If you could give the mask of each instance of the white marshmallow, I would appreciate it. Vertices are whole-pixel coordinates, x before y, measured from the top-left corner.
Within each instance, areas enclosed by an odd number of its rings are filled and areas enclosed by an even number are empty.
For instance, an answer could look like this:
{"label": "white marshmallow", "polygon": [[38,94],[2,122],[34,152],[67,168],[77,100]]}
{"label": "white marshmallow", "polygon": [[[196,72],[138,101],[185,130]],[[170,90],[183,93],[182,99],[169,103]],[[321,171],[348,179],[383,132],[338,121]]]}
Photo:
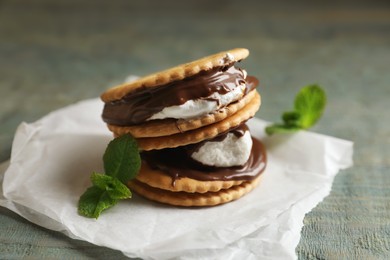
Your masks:
{"label": "white marshmallow", "polygon": [[161,111],[155,114],[146,120],[163,119],[167,118],[184,119],[188,119],[198,117],[215,111],[239,99],[243,96],[246,85],[244,83],[233,90],[223,95],[218,94],[220,93],[215,93],[205,99],[215,99],[219,100],[219,106],[217,101],[201,99],[193,100],[189,100],[182,105],[166,107]]}
{"label": "white marshmallow", "polygon": [[244,135],[238,138],[232,133],[228,133],[226,137],[223,141],[217,142],[213,142],[211,141],[207,142],[200,147],[200,149],[192,154],[192,158],[197,161],[205,165],[220,167],[224,167],[239,166],[245,164],[248,160],[251,152],[252,146],[252,139],[249,131],[246,131]]}

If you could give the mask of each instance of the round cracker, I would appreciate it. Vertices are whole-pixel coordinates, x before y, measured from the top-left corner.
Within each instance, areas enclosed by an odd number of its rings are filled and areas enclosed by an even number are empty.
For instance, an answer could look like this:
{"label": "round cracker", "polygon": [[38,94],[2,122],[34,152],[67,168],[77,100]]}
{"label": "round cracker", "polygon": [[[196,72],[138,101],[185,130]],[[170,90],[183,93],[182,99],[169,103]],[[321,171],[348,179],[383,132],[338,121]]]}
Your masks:
{"label": "round cracker", "polygon": [[[147,138],[138,138],[137,141],[139,148],[146,151],[155,149],[157,150],[167,148],[173,148],[186,145],[200,142],[204,140],[212,139],[212,138],[237,126],[251,118],[255,115],[260,106],[260,95],[256,92],[254,98],[244,107],[232,115],[228,117],[221,121],[202,127],[189,131],[172,135],[166,136],[155,137]],[[114,136],[118,136],[115,132]]]}
{"label": "round cracker", "polygon": [[140,182],[135,180],[131,181],[128,185],[131,190],[148,199],[159,202],[172,205],[179,206],[184,206],[188,207],[195,206],[213,206],[229,202],[240,198],[251,191],[259,184],[260,176],[255,179],[251,181],[246,181],[239,185],[234,186],[228,189],[223,189],[219,191],[215,192],[197,193],[175,192],[165,190],[152,187]]}
{"label": "round cracker", "polygon": [[168,175],[162,171],[156,169],[152,169],[146,162],[142,162],[141,168],[136,178],[140,182],[152,187],[170,191],[175,192],[179,192],[183,191],[189,193],[199,193],[214,192],[218,191],[222,189],[227,189],[231,187],[236,185],[240,185],[244,181],[201,181],[185,177],[174,180]]}
{"label": "round cracker", "polygon": [[101,99],[105,102],[109,102],[120,99],[129,93],[137,89],[145,87],[153,87],[166,84],[192,76],[202,71],[207,71],[213,68],[226,66],[246,58],[249,54],[249,50],[242,48],[238,48],[227,51],[225,51],[199,59],[192,62],[187,63],[156,73],[143,77],[133,82],[121,84],[121,85],[109,89],[101,95]]}
{"label": "round cracker", "polygon": [[109,130],[113,132],[119,136],[124,134],[129,133],[135,138],[154,137],[170,135],[174,134],[181,133],[218,122],[232,115],[249,103],[254,97],[256,91],[252,90],[240,100],[231,104],[219,110],[214,113],[205,115],[205,116],[193,119],[185,120],[168,119],[158,120],[154,120],[146,122],[142,124],[131,126],[119,126],[107,124]]}

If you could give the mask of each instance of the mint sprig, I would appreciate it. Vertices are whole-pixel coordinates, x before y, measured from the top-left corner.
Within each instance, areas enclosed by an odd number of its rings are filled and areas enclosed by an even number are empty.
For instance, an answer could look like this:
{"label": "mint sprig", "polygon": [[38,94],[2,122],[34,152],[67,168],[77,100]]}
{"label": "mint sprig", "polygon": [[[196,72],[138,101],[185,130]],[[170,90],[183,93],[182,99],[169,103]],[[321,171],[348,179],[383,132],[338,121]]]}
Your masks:
{"label": "mint sprig", "polygon": [[97,219],[102,212],[103,211],[117,204],[120,199],[124,199],[131,198],[131,190],[125,185],[128,181],[135,178],[140,168],[141,161],[136,140],[127,134],[113,140],[109,143],[103,156],[104,167],[106,174],[93,173],[91,176],[91,181],[93,185],[86,190],[79,200],[78,209],[79,214],[88,217]]}
{"label": "mint sprig", "polygon": [[288,133],[295,132],[302,129],[307,129],[311,127],[319,120],[322,115],[326,105],[326,95],[324,91],[320,86],[316,85],[308,85],[310,86],[303,87],[298,93],[295,98],[293,111],[283,112],[282,117],[283,123],[275,124],[268,126],[265,130],[268,135],[271,135],[277,133]]}
{"label": "mint sprig", "polygon": [[134,178],[138,172],[141,162],[136,141],[129,135],[124,135],[124,136],[114,139],[108,146],[104,155],[103,154],[104,169],[107,174],[118,179],[124,183],[125,183],[130,179]]}

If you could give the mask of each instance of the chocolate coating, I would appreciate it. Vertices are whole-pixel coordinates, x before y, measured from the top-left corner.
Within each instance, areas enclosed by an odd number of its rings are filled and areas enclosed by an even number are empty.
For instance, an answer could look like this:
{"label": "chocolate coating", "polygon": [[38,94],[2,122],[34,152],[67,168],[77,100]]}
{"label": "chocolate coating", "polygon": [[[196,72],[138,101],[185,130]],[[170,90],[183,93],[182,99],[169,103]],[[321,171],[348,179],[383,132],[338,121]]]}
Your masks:
{"label": "chocolate coating", "polygon": [[172,177],[173,185],[174,185],[176,179],[186,177],[202,181],[215,181],[242,180],[246,181],[253,180],[263,172],[267,164],[267,160],[265,148],[260,141],[252,137],[253,143],[250,157],[246,163],[242,166],[228,167],[213,167],[207,166],[197,163],[189,157],[185,147],[171,148],[167,149],[144,152],[141,155],[142,159],[148,163],[151,168],[160,170]]}
{"label": "chocolate coating", "polygon": [[244,74],[240,68],[230,67],[221,67],[208,71],[204,71],[182,80],[173,82],[160,86],[148,88],[144,87],[136,90],[126,95],[122,99],[106,103],[104,107],[102,117],[105,122],[114,125],[125,126],[138,124],[144,122],[153,115],[161,111],[166,107],[178,105],[182,105],[189,100],[203,99],[217,101],[208,97],[214,93],[218,93],[222,95],[228,93],[241,84],[246,83],[247,87],[244,93],[247,93],[256,87],[259,82],[253,77],[248,77],[249,81],[244,79]]}

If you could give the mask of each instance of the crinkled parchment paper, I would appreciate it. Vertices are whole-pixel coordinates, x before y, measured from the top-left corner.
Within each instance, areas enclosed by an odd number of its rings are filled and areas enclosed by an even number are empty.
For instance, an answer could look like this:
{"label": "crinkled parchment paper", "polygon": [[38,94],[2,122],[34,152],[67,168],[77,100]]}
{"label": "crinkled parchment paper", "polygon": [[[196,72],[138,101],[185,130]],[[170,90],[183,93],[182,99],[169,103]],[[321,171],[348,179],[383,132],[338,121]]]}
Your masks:
{"label": "crinkled parchment paper", "polygon": [[348,141],[304,131],[289,135],[277,135],[270,137],[263,135],[266,122],[253,118],[249,123],[252,134],[263,141],[267,148],[269,162],[260,185],[253,191],[241,199],[221,206],[200,208],[180,208],[155,203],[134,195],[131,200],[123,201],[116,206],[103,213],[98,220],[78,216],[77,205],[80,196],[90,184],[89,178],[92,171],[102,172],[102,156],[107,144],[113,138],[100,117],[103,104],[97,99],[85,101],[54,111],[35,123],[29,124],[23,123],[18,127],[13,144],[11,157],[8,168],[0,174],[0,179],[3,183],[0,205],[9,208],[35,224],[64,233],[71,237],[122,251],[126,256],[147,259],[168,259],[172,258],[191,259],[296,259],[295,249],[299,241],[304,215],[329,194],[334,177],[339,171],[352,165],[353,144]]}

